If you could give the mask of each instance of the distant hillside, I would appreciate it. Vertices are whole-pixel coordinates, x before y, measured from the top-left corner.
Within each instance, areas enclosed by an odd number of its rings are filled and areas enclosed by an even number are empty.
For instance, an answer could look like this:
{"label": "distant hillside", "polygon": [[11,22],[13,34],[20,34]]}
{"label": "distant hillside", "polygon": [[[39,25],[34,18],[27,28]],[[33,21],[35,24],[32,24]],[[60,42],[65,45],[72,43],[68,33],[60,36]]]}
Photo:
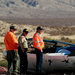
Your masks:
{"label": "distant hillside", "polygon": [[49,18],[75,18],[75,0],[0,0],[0,18],[3,18],[1,17],[5,18],[9,17],[8,18],[10,17],[19,18],[46,18],[44,19]]}

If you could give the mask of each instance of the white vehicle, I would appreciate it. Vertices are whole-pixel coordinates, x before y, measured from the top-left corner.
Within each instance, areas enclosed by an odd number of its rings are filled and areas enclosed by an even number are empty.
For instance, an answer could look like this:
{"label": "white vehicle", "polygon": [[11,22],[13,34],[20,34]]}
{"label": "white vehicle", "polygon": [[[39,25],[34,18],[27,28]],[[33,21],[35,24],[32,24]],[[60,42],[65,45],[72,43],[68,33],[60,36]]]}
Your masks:
{"label": "white vehicle", "polygon": [[[44,40],[45,43],[45,47],[43,51],[43,57],[42,72],[43,74],[47,74],[59,72],[61,73],[62,71],[63,75],[65,73],[70,73],[75,72],[75,58],[74,53],[75,55],[74,51],[75,53],[75,45],[74,44],[66,43],[65,42],[50,40],[52,41],[48,40]],[[28,43],[31,50],[27,53],[28,57],[28,71],[34,73],[36,72],[36,54],[32,44],[32,42],[30,38]],[[64,46],[61,44],[66,44],[66,46],[62,47]]]}

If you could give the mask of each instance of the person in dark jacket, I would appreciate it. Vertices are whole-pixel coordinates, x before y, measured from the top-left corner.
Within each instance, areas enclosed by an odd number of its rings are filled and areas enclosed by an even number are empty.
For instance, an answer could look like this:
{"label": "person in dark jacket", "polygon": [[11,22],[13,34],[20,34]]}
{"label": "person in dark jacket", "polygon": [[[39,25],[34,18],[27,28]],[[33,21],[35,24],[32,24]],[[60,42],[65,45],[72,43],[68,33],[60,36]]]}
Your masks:
{"label": "person in dark jacket", "polygon": [[23,74],[25,75],[27,72],[28,63],[27,56],[28,45],[26,37],[28,33],[28,29],[24,29],[22,34],[20,36],[18,40],[19,47],[18,48],[18,53],[20,57],[20,74],[24,75]]}

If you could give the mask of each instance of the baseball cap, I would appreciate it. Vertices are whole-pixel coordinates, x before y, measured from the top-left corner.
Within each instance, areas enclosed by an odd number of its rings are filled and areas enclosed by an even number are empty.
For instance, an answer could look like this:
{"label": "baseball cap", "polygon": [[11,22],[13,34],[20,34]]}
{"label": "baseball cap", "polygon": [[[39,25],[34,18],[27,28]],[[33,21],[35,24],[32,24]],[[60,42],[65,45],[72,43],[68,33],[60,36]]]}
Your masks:
{"label": "baseball cap", "polygon": [[17,30],[15,27],[16,26],[10,26],[10,29]]}
{"label": "baseball cap", "polygon": [[38,25],[37,30],[45,30],[40,26],[39,27]]}
{"label": "baseball cap", "polygon": [[28,33],[30,31],[27,29],[25,29],[22,31]]}

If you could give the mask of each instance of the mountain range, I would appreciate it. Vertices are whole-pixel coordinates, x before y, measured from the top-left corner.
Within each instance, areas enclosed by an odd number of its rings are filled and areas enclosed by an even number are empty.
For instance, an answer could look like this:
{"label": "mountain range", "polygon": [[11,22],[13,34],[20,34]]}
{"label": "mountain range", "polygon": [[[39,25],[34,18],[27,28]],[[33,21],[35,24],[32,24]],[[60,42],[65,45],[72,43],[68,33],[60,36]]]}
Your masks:
{"label": "mountain range", "polygon": [[75,18],[75,0],[0,0],[0,18],[8,18],[6,17],[10,18],[14,17],[12,18],[22,18],[33,19],[31,18],[35,19],[39,19],[38,18],[42,19],[57,18]]}

